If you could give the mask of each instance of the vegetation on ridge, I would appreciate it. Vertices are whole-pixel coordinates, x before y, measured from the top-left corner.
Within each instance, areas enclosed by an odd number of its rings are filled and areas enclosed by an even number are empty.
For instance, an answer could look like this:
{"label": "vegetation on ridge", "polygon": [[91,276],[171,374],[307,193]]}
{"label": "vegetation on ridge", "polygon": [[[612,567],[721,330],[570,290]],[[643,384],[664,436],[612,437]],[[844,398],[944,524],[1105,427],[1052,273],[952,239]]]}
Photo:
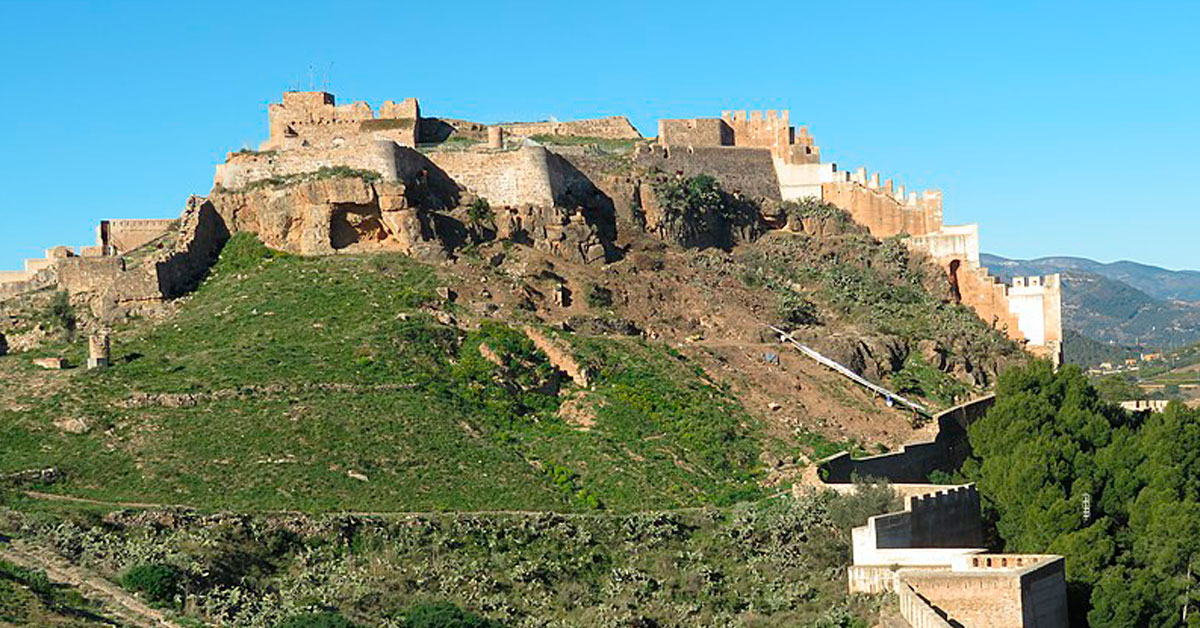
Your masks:
{"label": "vegetation on ridge", "polygon": [[1068,366],[1055,373],[1045,361],[1010,370],[1000,378],[995,406],[969,429],[974,456],[961,471],[966,479],[978,482],[987,515],[999,536],[999,545],[1010,552],[1063,554],[1066,558],[1073,622],[1095,626],[1191,626],[1200,609],[1200,431],[1200,413],[1174,402],[1164,413],[1130,414],[1104,402],[1076,366]]}
{"label": "vegetation on ridge", "polygon": [[811,493],[725,507],[666,512],[567,514],[536,513],[486,514],[452,513],[386,517],[196,514],[157,511],[47,517],[6,518],[0,508],[0,532],[20,524],[23,536],[67,556],[99,574],[114,578],[134,565],[165,565],[191,595],[188,614],[211,623],[239,628],[377,626],[401,628],[435,626],[434,618],[463,619],[494,627],[573,626],[596,628],[618,625],[695,627],[726,626],[816,626],[832,628],[865,628],[878,611],[881,597],[845,595],[845,569],[850,557],[850,527],[897,506],[895,494],[886,486],[863,485],[856,494]]}
{"label": "vegetation on ridge", "polygon": [[[0,408],[0,473],[56,465],[67,479],[50,490],[104,500],[143,501],[246,510],[585,510],[597,507],[620,510],[724,504],[759,495],[759,426],[725,391],[704,380],[684,358],[643,342],[563,335],[593,360],[597,376],[588,397],[596,409],[596,424],[585,431],[557,416],[562,397],[573,387],[521,333],[500,323],[465,332],[437,323],[434,313],[455,308],[437,296],[433,270],[401,255],[298,257],[271,252],[246,233],[232,238],[207,281],[160,324],[137,323],[117,331],[114,369],[63,374],[66,384],[43,394],[6,379],[0,389],[23,409]],[[84,433],[72,433],[55,426],[66,417],[79,421]],[[73,363],[82,362],[86,342],[65,347]],[[0,358],[5,368],[31,370],[18,356]],[[502,360],[498,365],[481,355],[484,343]]]}

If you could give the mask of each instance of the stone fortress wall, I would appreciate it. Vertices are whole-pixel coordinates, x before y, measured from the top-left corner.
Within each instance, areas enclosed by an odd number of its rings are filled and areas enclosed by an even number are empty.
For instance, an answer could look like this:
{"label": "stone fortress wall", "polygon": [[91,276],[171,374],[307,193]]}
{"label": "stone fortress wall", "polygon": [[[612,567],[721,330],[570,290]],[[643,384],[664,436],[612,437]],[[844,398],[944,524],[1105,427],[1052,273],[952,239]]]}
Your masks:
{"label": "stone fortress wall", "polygon": [[[132,307],[182,295],[194,287],[214,260],[229,234],[211,206],[206,206],[193,196],[179,218],[167,220],[104,220],[97,229],[97,244],[81,247],[78,254],[72,247],[60,246],[48,250],[45,259],[26,260],[26,270],[15,273],[0,273],[0,300],[35,290],[54,288],[73,294],[88,293],[95,295],[93,310],[100,313],[116,306]],[[126,254],[135,251],[146,251],[140,259],[134,260]]]}
{"label": "stone fortress wall", "polygon": [[399,102],[387,101],[381,106],[378,116],[366,102],[359,102],[337,106],[334,95],[324,92],[304,92],[290,91],[284,92],[281,102],[268,105],[269,139],[259,146],[261,151],[301,148],[336,148],[344,143],[366,135],[374,139],[390,140],[405,146],[415,146],[420,133],[420,115],[418,101],[413,97]]}
{"label": "stone fortress wall", "polygon": [[939,485],[926,483],[929,471],[956,467],[967,454],[966,428],[992,405],[994,398],[988,395],[938,414],[939,433],[934,441],[906,446],[900,452],[854,460],[845,452],[819,461],[809,483],[845,494],[856,490],[855,477],[887,480],[904,502],[903,509],[870,517],[866,523],[852,530],[853,563],[847,573],[849,591],[861,593],[896,593],[901,615],[914,627],[943,628],[958,626],[1009,628],[1065,628],[1068,624],[1064,561],[1060,555],[989,554],[985,549],[978,491],[974,485]]}
{"label": "stone fortress wall", "polygon": [[102,220],[98,228],[97,239],[98,251],[91,247],[84,247],[81,252],[82,256],[110,255],[127,253],[150,243],[166,234],[174,225],[178,219],[118,219],[116,220]]}
{"label": "stone fortress wall", "polygon": [[641,140],[642,136],[625,116],[612,116],[610,117],[569,121],[552,121],[501,123],[494,125],[502,128],[507,135],[526,137],[538,135],[550,135],[612,139]]}
{"label": "stone fortress wall", "polygon": [[394,181],[411,171],[420,160],[416,152],[394,141],[376,139],[372,137],[352,137],[351,141],[325,148],[307,147],[269,151],[228,153],[225,162],[216,166],[213,186],[233,191],[243,189],[251,183],[314,172],[322,168],[342,167],[375,172],[388,181]]}
{"label": "stone fortress wall", "polygon": [[668,146],[649,145],[636,147],[635,160],[638,165],[688,177],[704,174],[709,174],[718,180],[724,190],[752,198],[763,198],[780,199],[779,186],[770,154],[764,150],[748,148],[722,148],[707,146]]}
{"label": "stone fortress wall", "polygon": [[551,205],[562,198],[561,193],[563,186],[561,171],[552,166],[549,152],[541,146],[523,146],[515,150],[486,151],[443,151],[430,153],[427,158],[457,183],[496,206]]}
{"label": "stone fortress wall", "polygon": [[696,151],[702,148],[721,151],[760,149],[771,156],[778,196],[784,200],[818,199],[830,202],[845,210],[878,238],[903,236],[909,247],[929,255],[944,268],[957,300],[978,312],[981,317],[1036,354],[1060,363],[1062,354],[1061,283],[1059,276],[1016,278],[1012,286],[1003,286],[979,263],[979,234],[977,225],[944,226],[942,195],[939,190],[911,191],[862,168],[854,172],[840,171],[835,163],[820,163],[820,151],[804,127],[794,132],[786,109],[781,115],[776,112],[723,112],[720,118],[660,120],[658,144],[665,152]]}
{"label": "stone fortress wall", "polygon": [[[342,167],[377,172],[385,183],[408,189],[446,186],[487,199],[491,204],[529,214],[529,207],[563,206],[565,221],[577,206],[596,201],[597,185],[573,166],[578,159],[563,151],[551,151],[530,142],[529,136],[548,134],[635,140],[641,136],[625,117],[488,125],[459,120],[422,118],[416,98],[384,102],[377,112],[364,102],[340,105],[326,92],[285,92],[280,102],[268,106],[269,137],[257,152],[230,153],[215,171],[214,191],[240,191],[259,181],[278,181],[328,168]],[[660,121],[657,143],[635,143],[636,164],[688,176],[712,174],[731,192],[749,197],[783,200],[824,199],[843,208],[878,237],[904,236],[911,247],[929,254],[945,268],[953,294],[987,321],[1036,353],[1057,359],[1061,353],[1061,283],[1058,276],[1017,278],[1011,286],[1001,284],[980,267],[977,225],[947,226],[942,224],[942,195],[934,189],[916,193],[863,169],[848,173],[820,160],[820,150],[804,127],[792,128],[788,110],[759,112],[725,111],[717,118]],[[123,255],[159,238],[171,229],[169,220],[151,221],[105,221],[97,246],[83,248],[77,257]],[[74,251],[57,251],[42,259],[28,261],[24,270],[0,273],[0,284],[9,292],[48,281],[38,274],[75,255]],[[450,135],[457,134],[478,144],[415,149],[421,139],[443,141]],[[635,204],[644,191],[636,190],[629,197]],[[326,244],[311,250],[338,249]]]}

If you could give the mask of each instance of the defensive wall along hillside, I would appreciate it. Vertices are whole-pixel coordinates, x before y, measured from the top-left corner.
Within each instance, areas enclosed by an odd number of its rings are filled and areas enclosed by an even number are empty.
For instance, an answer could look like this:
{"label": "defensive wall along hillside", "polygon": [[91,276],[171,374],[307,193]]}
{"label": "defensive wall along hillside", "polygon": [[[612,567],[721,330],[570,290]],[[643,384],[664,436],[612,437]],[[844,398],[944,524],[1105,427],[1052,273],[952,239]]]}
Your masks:
{"label": "defensive wall along hillside", "polygon": [[928,481],[929,474],[936,470],[951,472],[957,469],[970,453],[966,430],[972,423],[983,416],[994,403],[995,395],[986,395],[938,413],[934,418],[939,430],[934,440],[903,445],[899,451],[862,458],[854,458],[845,451],[821,460],[817,464],[821,478],[827,483],[850,485],[855,477],[882,478],[897,484],[920,484]]}
{"label": "defensive wall along hillside", "polygon": [[939,485],[927,483],[929,471],[955,469],[967,455],[966,428],[990,408],[995,399],[988,395],[938,414],[939,435],[933,441],[908,445],[899,452],[854,460],[844,452],[817,463],[817,485],[840,492],[854,492],[856,478],[877,478],[889,481],[905,504],[901,510],[874,516],[852,531],[853,564],[846,573],[850,592],[895,593],[901,614],[913,627],[946,628],[950,626],[1012,628],[1020,627],[1061,628],[1068,626],[1064,562],[1061,556],[1041,555],[989,554],[985,548],[979,495],[974,485]]}
{"label": "defensive wall along hillside", "polygon": [[[1003,286],[979,264],[979,233],[977,225],[944,226],[942,193],[937,190],[911,191],[862,167],[854,172],[840,170],[836,163],[821,163],[820,151],[805,127],[792,128],[788,112],[723,112],[719,118],[660,119],[658,145],[666,155],[694,154],[704,149],[706,162],[721,162],[721,154],[738,150],[762,153],[771,160],[775,192],[759,195],[786,200],[820,199],[838,205],[877,237],[903,236],[909,247],[927,254],[944,268],[955,298],[1014,340],[1024,343],[1031,352],[1057,362],[1061,361],[1063,335],[1061,325],[1061,283],[1058,276],[1020,278],[1010,286]],[[759,193],[762,187],[751,186],[743,179],[724,178],[721,183]],[[675,160],[684,175],[694,171],[685,160]],[[761,181],[768,178],[756,169],[753,179]],[[752,158],[743,156],[738,160],[748,163]]]}
{"label": "defensive wall along hillside", "polygon": [[[641,140],[626,118],[484,124],[461,120],[423,118],[416,98],[384,102],[377,110],[362,102],[341,105],[327,92],[288,92],[268,109],[269,137],[257,151],[231,152],[215,172],[212,203],[229,228],[281,233],[271,244],[304,253],[330,253],[359,244],[407,250],[430,238],[431,218],[421,213],[427,209],[454,209],[463,198],[484,198],[504,215],[506,233],[538,232],[551,240],[548,248],[581,251],[577,256],[592,260],[609,256],[614,206],[619,212],[644,200],[649,190],[598,169],[581,172],[584,160],[561,149],[549,150],[532,139],[544,135]],[[661,119],[657,143],[635,141],[632,160],[637,167],[688,176],[711,174],[730,192],[752,199],[797,200],[815,198],[835,203],[878,237],[902,236],[912,249],[926,253],[944,268],[952,294],[988,322],[1039,355],[1057,360],[1061,354],[1061,283],[1057,276],[1016,278],[1011,286],[1002,284],[979,265],[979,233],[977,225],[943,226],[941,193],[933,189],[917,193],[862,169],[848,173],[820,160],[820,149],[804,127],[794,128],[787,112],[725,111],[717,118]],[[9,294],[55,283],[57,276],[46,269],[88,264],[64,259],[121,256],[151,244],[171,231],[170,220],[120,221],[102,222],[97,245],[79,251],[54,249],[43,259],[28,261],[23,270],[0,273],[0,293]],[[376,174],[382,181],[364,192],[346,195],[350,190],[312,184],[291,198],[303,216],[283,216],[281,207],[245,212],[246,204],[280,205],[284,191],[237,197],[235,193],[320,177],[322,170],[335,174],[347,170]],[[419,143],[432,137],[441,143],[432,146]],[[229,220],[232,215],[253,216],[250,220]]]}

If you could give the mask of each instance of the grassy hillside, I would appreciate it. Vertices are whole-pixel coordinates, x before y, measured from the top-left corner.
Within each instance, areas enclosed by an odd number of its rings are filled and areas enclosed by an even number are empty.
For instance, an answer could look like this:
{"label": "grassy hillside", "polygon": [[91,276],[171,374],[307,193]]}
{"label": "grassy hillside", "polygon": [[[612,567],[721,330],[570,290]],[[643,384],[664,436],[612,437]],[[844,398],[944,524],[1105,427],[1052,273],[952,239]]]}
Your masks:
{"label": "grassy hillside", "polygon": [[[451,603],[497,622],[494,627],[569,626],[595,628],[618,626],[737,627],[800,626],[863,628],[873,623],[884,598],[847,595],[844,570],[850,556],[850,529],[869,515],[896,507],[894,493],[882,487],[865,487],[856,496],[814,495],[679,512],[556,514],[480,514],[448,513],[392,517],[195,515],[173,512],[77,513],[23,522],[23,535],[112,580],[128,582],[130,572],[159,573],[160,608],[181,613],[183,591],[190,595],[188,618],[202,618],[213,625],[274,628],[290,617],[313,611],[339,614],[360,626],[408,628],[405,618],[416,605]],[[458,626],[467,624],[420,624],[424,626]],[[6,522],[0,507],[0,532]]]}
{"label": "grassy hillside", "polygon": [[0,560],[0,626],[9,627],[52,628],[88,628],[104,626],[110,627],[123,625],[103,615],[95,604],[85,599],[75,590],[51,583],[42,572],[28,569]]}
{"label": "grassy hillside", "polygon": [[[724,391],[705,380],[682,357],[639,341],[563,336],[593,361],[599,377],[581,402],[595,423],[585,428],[559,417],[560,406],[579,393],[518,330],[495,323],[467,333],[436,321],[453,315],[454,305],[437,297],[434,271],[402,256],[301,258],[273,253],[241,234],[229,243],[207,282],[160,323],[138,322],[116,332],[114,368],[98,371],[37,372],[22,355],[3,357],[1,473],[55,465],[66,478],[47,490],[102,500],[151,502],[243,510],[369,511],[638,509],[721,504],[759,495],[758,455],[762,447],[758,424]],[[82,342],[60,348],[78,365],[84,358]]]}

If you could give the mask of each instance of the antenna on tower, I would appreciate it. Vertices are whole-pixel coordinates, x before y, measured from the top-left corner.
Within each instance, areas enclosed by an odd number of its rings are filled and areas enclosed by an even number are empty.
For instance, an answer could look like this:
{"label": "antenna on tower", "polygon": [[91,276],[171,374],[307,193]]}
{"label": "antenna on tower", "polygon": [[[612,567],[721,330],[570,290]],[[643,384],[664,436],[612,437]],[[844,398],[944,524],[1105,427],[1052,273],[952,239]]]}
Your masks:
{"label": "antenna on tower", "polygon": [[309,91],[315,91],[315,71],[313,65],[310,64],[309,69]]}
{"label": "antenna on tower", "polygon": [[325,73],[322,85],[322,91],[329,92],[330,77],[332,73],[333,62],[331,60],[328,65],[326,73]]}

